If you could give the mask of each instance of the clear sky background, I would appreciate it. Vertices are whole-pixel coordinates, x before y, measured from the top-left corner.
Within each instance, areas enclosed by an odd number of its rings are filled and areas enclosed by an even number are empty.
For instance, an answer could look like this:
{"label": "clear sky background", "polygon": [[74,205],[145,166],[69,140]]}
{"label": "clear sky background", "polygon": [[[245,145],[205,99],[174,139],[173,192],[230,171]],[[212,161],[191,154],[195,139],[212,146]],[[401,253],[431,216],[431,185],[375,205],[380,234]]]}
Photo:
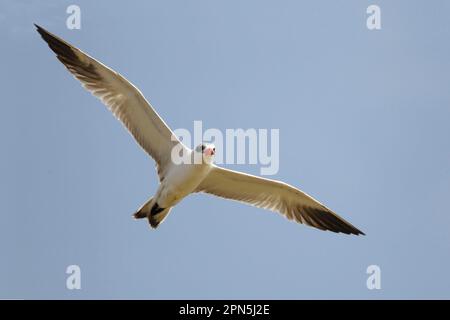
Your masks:
{"label": "clear sky background", "polygon": [[[1,73],[0,170],[0,298],[262,298],[266,299],[333,298],[450,298],[450,124],[450,1],[137,1],[76,1],[0,1]],[[205,128],[280,128],[280,172],[273,177],[302,188],[363,230],[368,236],[358,237],[324,232],[290,222],[275,213],[204,195],[191,196],[179,204],[157,231],[149,229],[146,221],[135,221],[130,216],[158,187],[154,164],[110,112],[78,84],[59,62],[34,30],[33,22],[42,25],[118,71],[137,85],[171,127],[192,129],[194,120],[202,120]],[[66,267],[74,263],[82,267],[82,290],[66,290]],[[366,27],[366,9],[371,3],[381,6],[382,31],[369,31]],[[66,29],[66,7],[72,3],[81,6],[82,30]],[[366,267],[373,264],[380,265],[382,290],[366,289]],[[228,167],[258,174],[258,165],[236,165]]]}

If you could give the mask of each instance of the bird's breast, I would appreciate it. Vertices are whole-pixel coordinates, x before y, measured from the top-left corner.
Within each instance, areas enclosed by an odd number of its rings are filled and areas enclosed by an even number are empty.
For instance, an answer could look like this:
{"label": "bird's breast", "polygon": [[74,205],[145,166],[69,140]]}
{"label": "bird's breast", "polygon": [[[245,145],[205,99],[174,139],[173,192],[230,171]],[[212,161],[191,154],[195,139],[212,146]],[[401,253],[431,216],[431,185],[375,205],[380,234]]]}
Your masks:
{"label": "bird's breast", "polygon": [[162,205],[163,203],[167,206],[172,206],[188,195],[193,192],[209,172],[209,168],[204,166],[196,165],[173,166],[160,186],[158,204]]}

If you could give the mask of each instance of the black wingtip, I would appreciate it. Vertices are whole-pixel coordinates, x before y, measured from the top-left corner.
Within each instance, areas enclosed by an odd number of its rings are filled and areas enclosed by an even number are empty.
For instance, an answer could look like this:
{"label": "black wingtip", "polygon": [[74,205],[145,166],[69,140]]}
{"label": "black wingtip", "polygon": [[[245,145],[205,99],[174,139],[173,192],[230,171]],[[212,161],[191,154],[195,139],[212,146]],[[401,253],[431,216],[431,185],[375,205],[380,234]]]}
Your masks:
{"label": "black wingtip", "polygon": [[33,24],[38,32],[39,32],[41,35],[44,30],[45,32],[45,29],[39,25],[35,23],[33,23]]}
{"label": "black wingtip", "polygon": [[351,231],[343,230],[333,230],[329,229],[326,231],[329,231],[337,233],[342,233],[348,235],[361,236],[365,236],[367,235],[363,232],[357,229]]}
{"label": "black wingtip", "polygon": [[[367,235],[365,233],[354,227],[353,227],[351,231],[349,232],[344,232],[345,233],[349,235],[363,236]],[[343,232],[343,231],[337,231],[339,232]]]}
{"label": "black wingtip", "polygon": [[38,25],[34,23],[37,31],[50,48],[67,67],[68,64],[73,65],[78,65],[82,64],[78,57],[74,51],[75,49],[67,42]]}
{"label": "black wingtip", "polygon": [[327,230],[336,233],[341,233],[349,235],[365,235],[365,233],[361,231],[357,228],[325,207],[321,208],[302,208],[303,213],[302,217],[307,225],[318,228],[322,230]]}
{"label": "black wingtip", "polygon": [[351,227],[344,231],[342,230],[337,231],[337,232],[341,232],[345,233],[349,235],[363,236],[367,235],[366,234],[352,225],[349,226]]}
{"label": "black wingtip", "polygon": [[352,234],[358,236],[365,236],[366,234],[360,230],[353,226],[352,225],[352,230],[353,232],[349,234]]}
{"label": "black wingtip", "polygon": [[356,231],[352,233],[353,235],[360,236],[365,236],[367,235],[363,232],[357,229],[356,230]]}
{"label": "black wingtip", "polygon": [[36,24],[33,25],[36,27],[36,31],[40,34],[43,39],[48,42],[50,39],[54,39],[64,43],[66,42],[61,39],[60,39],[55,35],[51,33],[44,28]]}
{"label": "black wingtip", "polygon": [[36,30],[47,43],[49,41],[47,40],[51,37],[55,38],[55,36],[50,33],[45,29],[39,25],[35,23],[34,22],[34,26],[36,27]]}

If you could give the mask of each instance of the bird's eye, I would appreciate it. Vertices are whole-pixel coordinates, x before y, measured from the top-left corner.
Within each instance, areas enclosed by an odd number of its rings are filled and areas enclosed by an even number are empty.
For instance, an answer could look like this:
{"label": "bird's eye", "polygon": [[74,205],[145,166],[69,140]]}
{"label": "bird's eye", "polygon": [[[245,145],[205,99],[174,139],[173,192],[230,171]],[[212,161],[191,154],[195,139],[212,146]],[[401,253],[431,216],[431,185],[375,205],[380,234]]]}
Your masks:
{"label": "bird's eye", "polygon": [[213,149],[214,153],[215,151],[215,146]]}

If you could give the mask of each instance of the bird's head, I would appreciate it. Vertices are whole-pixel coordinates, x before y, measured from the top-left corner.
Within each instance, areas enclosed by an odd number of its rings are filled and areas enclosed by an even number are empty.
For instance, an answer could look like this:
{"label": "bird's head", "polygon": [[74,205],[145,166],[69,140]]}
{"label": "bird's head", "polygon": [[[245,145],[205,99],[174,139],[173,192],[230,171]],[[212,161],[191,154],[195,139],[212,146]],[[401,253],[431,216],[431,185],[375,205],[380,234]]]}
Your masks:
{"label": "bird's head", "polygon": [[214,145],[212,144],[210,144],[202,143],[195,148],[196,153],[202,155],[202,160],[207,163],[212,163],[216,150]]}

